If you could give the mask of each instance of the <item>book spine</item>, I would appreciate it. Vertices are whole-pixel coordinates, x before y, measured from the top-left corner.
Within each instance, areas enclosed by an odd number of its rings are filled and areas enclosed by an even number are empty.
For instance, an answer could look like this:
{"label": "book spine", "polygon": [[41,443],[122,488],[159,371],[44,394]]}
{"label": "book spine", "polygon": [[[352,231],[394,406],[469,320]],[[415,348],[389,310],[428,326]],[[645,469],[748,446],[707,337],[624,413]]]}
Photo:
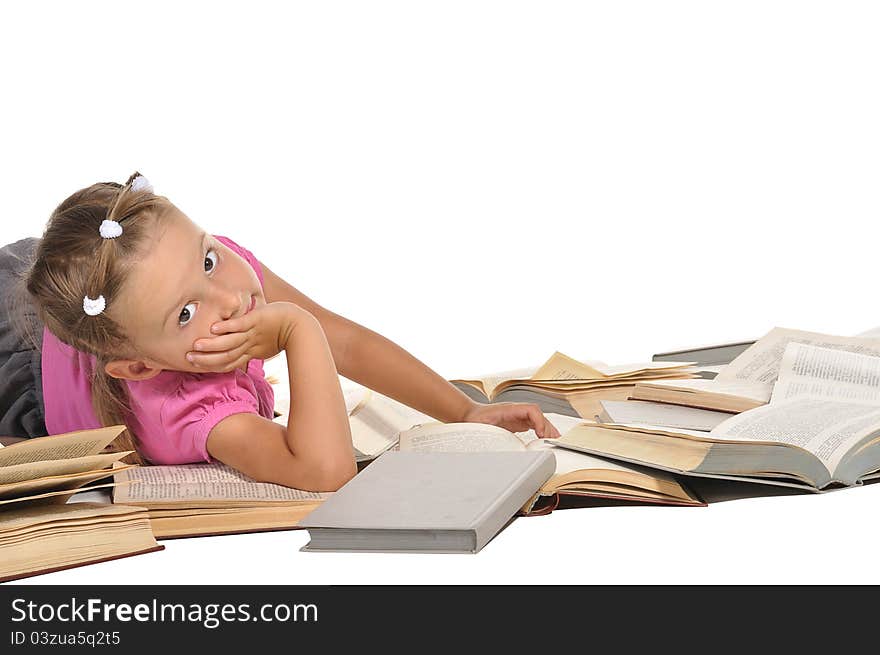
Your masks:
{"label": "book spine", "polygon": [[537,452],[511,453],[516,455],[535,456],[534,462],[511,486],[511,493],[500,498],[499,502],[487,509],[485,513],[475,520],[476,551],[479,550],[513,518],[555,472],[556,464],[554,455],[546,450]]}

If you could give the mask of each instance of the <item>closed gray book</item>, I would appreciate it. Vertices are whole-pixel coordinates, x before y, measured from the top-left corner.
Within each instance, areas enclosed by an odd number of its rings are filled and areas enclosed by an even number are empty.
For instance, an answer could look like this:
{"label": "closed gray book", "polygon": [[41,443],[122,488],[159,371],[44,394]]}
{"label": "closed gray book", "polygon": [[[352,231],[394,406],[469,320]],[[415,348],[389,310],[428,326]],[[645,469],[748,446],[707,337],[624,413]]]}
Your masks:
{"label": "closed gray book", "polygon": [[696,362],[697,366],[713,366],[729,364],[734,359],[748,348],[755,343],[755,340],[705,346],[667,352],[657,353],[652,356],[652,361],[685,361]]}
{"label": "closed gray book", "polygon": [[555,458],[551,451],[518,452],[409,452],[389,451],[380,456],[298,523],[309,530],[310,542],[300,549],[306,551],[461,553],[476,553],[509,523],[523,506],[555,472]]}

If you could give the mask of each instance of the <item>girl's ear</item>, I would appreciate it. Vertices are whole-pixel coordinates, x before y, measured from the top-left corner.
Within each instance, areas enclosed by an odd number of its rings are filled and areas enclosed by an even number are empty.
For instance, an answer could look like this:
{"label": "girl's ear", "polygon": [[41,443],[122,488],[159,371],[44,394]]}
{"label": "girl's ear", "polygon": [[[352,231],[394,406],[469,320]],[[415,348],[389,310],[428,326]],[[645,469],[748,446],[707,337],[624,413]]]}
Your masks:
{"label": "girl's ear", "polygon": [[151,378],[161,373],[163,369],[150,367],[145,362],[141,360],[119,359],[108,362],[105,366],[105,372],[112,377],[120,379],[135,380],[143,380]]}

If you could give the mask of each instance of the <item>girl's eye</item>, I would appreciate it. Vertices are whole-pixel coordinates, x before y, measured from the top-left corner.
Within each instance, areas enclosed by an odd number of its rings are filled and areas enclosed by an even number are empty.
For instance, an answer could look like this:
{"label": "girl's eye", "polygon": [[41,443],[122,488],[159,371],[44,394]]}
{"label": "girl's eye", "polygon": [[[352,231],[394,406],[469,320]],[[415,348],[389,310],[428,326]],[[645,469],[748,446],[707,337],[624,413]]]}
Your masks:
{"label": "girl's eye", "polygon": [[180,313],[179,318],[179,325],[184,326],[189,323],[194,316],[196,311],[196,303],[189,303],[184,307]]}
{"label": "girl's eye", "polygon": [[218,254],[213,250],[209,250],[205,256],[204,265],[205,272],[209,273],[216,267],[218,259]]}

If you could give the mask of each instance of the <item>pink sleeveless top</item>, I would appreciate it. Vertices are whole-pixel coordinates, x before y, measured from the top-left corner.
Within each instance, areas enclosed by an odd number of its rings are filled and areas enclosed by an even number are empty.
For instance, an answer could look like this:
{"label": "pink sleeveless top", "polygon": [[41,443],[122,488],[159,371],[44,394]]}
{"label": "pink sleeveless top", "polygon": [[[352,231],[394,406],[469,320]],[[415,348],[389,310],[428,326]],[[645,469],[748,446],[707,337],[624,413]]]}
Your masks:
{"label": "pink sleeveless top", "polygon": [[[165,371],[148,380],[126,381],[132,410],[125,422],[138,436],[141,454],[154,464],[180,464],[212,460],[206,449],[207,435],[219,421],[235,413],[255,413],[269,419],[273,418],[274,396],[271,386],[265,378],[262,360],[254,359],[249,362],[246,373],[238,370],[227,373],[196,373]],[[41,363],[46,425],[49,435],[101,427],[92,407],[90,377],[95,365],[94,356],[83,353],[62,342],[44,327]],[[225,245],[245,259],[255,271],[262,286],[264,282],[261,266],[252,253],[226,237],[215,236]]]}

